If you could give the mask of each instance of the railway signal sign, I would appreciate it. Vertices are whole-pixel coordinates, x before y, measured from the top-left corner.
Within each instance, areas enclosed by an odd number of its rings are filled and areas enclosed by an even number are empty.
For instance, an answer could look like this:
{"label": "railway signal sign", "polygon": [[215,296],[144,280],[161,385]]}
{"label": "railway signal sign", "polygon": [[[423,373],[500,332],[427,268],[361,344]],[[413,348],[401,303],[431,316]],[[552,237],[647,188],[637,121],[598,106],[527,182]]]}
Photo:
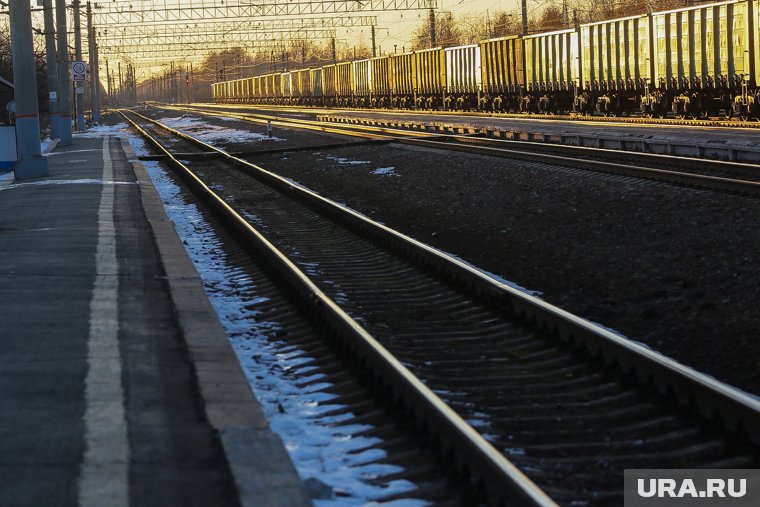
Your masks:
{"label": "railway signal sign", "polygon": [[72,62],[71,66],[72,76],[72,81],[85,81],[87,76],[87,66],[85,62],[81,62],[77,61],[78,62]]}

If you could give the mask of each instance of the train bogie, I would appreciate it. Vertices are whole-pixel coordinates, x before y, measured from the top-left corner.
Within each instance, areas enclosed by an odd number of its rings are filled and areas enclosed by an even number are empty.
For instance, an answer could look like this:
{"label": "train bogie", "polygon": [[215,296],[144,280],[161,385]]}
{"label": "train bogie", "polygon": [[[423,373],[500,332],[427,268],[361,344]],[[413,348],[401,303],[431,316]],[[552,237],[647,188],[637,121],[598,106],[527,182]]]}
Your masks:
{"label": "train bogie", "polygon": [[523,39],[519,36],[512,36],[487,40],[480,43],[482,84],[481,107],[488,110],[499,111],[516,110],[525,85],[525,79],[523,49]]}
{"label": "train bogie", "polygon": [[476,108],[479,103],[481,84],[481,61],[480,46],[476,44],[445,48],[446,90],[447,96],[444,103],[448,108],[463,109],[469,109]]}

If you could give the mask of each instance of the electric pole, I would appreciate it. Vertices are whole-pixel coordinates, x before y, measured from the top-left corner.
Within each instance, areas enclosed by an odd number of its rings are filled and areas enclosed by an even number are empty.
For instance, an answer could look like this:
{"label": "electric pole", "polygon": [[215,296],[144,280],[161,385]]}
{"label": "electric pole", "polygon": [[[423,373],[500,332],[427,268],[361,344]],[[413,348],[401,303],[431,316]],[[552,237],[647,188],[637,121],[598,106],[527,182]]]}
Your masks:
{"label": "electric pole", "polygon": [[108,60],[106,58],[106,63],[107,85],[107,96],[108,108],[112,107],[111,99],[112,93],[111,82],[111,77]]}
{"label": "electric pole", "polygon": [[[80,12],[80,0],[73,0],[72,4],[74,19],[75,55],[76,61],[82,61],[81,25]],[[84,108],[84,88],[83,83],[77,82],[75,83],[76,97],[76,120],[77,130],[81,131],[85,129]]]}
{"label": "electric pole", "polygon": [[375,24],[371,25],[371,36],[372,50],[372,54],[373,58],[377,56],[376,45],[376,41]]}
{"label": "electric pole", "polygon": [[118,81],[119,85],[118,90],[118,102],[120,106],[124,104],[122,103],[123,99],[123,83],[121,67],[121,61],[117,62],[118,66]]}
{"label": "electric pole", "polygon": [[331,38],[331,46],[332,54],[333,64],[337,64],[336,44],[335,38]]}
{"label": "electric pole", "polygon": [[521,0],[522,23],[522,35],[528,35],[528,19],[527,4],[527,0]]}
{"label": "electric pole", "polygon": [[567,0],[563,0],[563,28],[569,28],[570,21],[569,18],[569,13],[568,9]]}
{"label": "electric pole", "polygon": [[87,23],[90,69],[90,74],[91,118],[93,122],[100,122],[100,117],[99,75],[96,37],[96,31],[93,26],[92,21],[92,10],[91,3],[89,0],[86,5]]}
{"label": "electric pole", "polygon": [[18,160],[14,166],[14,175],[17,180],[43,177],[48,175],[47,158],[41,156],[39,114],[37,100],[36,69],[32,36],[31,10],[29,0],[14,0],[9,3],[9,11],[11,34],[15,107],[16,111],[16,129],[18,153]]}
{"label": "electric pole", "polygon": [[51,139],[60,138],[60,121],[58,109],[58,74],[56,58],[56,44],[52,0],[44,0],[43,4],[44,16],[44,25],[46,49],[47,75],[48,81],[49,99],[50,135]]}
{"label": "electric pole", "polygon": [[430,37],[431,43],[431,48],[437,47],[436,28],[436,22],[435,13],[432,7],[429,12]]}
{"label": "electric pole", "polygon": [[70,99],[70,73],[68,55],[67,28],[67,20],[65,0],[56,0],[57,47],[58,77],[59,82],[58,89],[58,97],[59,101],[58,106],[60,122],[60,136],[59,146],[68,146],[72,144],[71,104]]}

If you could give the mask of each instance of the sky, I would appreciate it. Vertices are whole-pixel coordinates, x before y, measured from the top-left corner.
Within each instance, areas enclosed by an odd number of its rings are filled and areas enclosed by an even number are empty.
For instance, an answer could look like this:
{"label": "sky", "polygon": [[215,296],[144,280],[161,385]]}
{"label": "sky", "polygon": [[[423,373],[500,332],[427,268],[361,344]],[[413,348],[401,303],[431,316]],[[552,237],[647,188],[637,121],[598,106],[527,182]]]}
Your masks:
{"label": "sky", "polygon": [[[376,38],[377,42],[385,52],[390,52],[394,44],[398,45],[399,52],[404,45],[408,45],[413,31],[427,16],[427,12],[418,11],[403,12],[378,13],[378,24],[386,30],[380,30]],[[479,14],[487,12],[515,11],[520,9],[520,0],[437,0],[438,7],[437,11],[441,16],[449,12],[456,18],[464,14]],[[528,5],[529,11],[540,4],[547,3],[534,0],[529,0]]]}
{"label": "sky", "polygon": [[[376,43],[383,52],[391,52],[396,44],[398,51],[409,46],[414,29],[428,17],[428,11],[407,11],[373,12],[358,10],[355,15],[377,16],[378,22],[376,33]],[[455,18],[465,14],[505,11],[518,11],[521,0],[437,0],[437,11],[439,16],[450,12]],[[336,28],[336,42],[345,47],[359,46],[363,43],[368,48],[371,44],[370,28],[357,26],[350,28]],[[134,0],[130,2],[119,0],[114,4],[110,2],[106,5],[124,5],[131,3],[136,7],[141,4],[146,5],[179,4],[188,5],[197,5],[205,0],[157,0],[141,2]],[[537,9],[546,4],[548,0],[529,0],[529,10]],[[229,0],[228,5],[237,5],[237,0]],[[268,0],[267,3],[275,3],[283,0]],[[275,19],[273,16],[266,19]],[[350,2],[356,0],[346,0]]]}
{"label": "sky", "polygon": [[[394,44],[399,52],[409,47],[414,29],[425,21],[428,15],[427,11],[407,11],[371,12],[359,10],[354,15],[364,15],[377,16],[378,22],[376,33],[376,42],[380,53],[394,52]],[[491,13],[506,11],[519,12],[520,0],[437,0],[437,12],[440,17],[450,12],[456,19],[464,15]],[[339,50],[363,45],[370,48],[371,42],[370,28],[357,26],[350,28],[336,28],[336,40]],[[136,0],[98,1],[93,2],[109,7],[133,5],[136,10],[148,6],[176,5],[178,3],[184,5],[215,4],[215,1],[203,0],[156,0],[144,1]],[[537,11],[551,0],[528,0],[529,12]],[[145,65],[138,65],[138,80],[152,73],[152,69],[147,68],[139,69]],[[38,12],[35,16],[35,24],[41,27],[41,17]],[[228,0],[227,5],[237,4],[238,0]],[[275,3],[283,0],[264,0],[268,3]],[[201,60],[200,56],[196,58],[188,58],[185,60]],[[84,15],[81,23],[85,25]],[[275,19],[273,16],[266,19]],[[250,1],[255,5],[255,0]]]}

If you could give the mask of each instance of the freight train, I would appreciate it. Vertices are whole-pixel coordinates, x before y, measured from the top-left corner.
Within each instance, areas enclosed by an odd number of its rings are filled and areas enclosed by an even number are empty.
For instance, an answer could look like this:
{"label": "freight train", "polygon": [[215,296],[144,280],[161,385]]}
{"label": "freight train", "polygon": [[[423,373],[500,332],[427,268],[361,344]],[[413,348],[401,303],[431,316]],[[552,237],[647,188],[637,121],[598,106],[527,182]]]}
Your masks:
{"label": "freight train", "polygon": [[216,83],[211,86],[214,101],[379,108],[478,110],[498,112],[603,114],[607,116],[628,115],[637,111],[646,116],[662,117],[671,112],[680,118],[701,118],[718,114],[743,118],[760,118],[760,0],[733,0],[586,24],[574,28],[545,33],[489,39],[476,44],[415,51]]}

